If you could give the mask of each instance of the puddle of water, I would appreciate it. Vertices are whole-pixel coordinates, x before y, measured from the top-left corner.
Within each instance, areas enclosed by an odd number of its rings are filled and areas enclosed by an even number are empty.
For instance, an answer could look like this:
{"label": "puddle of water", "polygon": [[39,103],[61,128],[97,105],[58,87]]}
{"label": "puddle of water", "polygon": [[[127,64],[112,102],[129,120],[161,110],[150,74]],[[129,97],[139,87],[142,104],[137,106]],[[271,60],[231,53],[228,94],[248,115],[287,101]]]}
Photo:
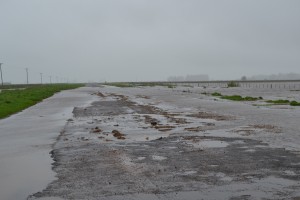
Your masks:
{"label": "puddle of water", "polygon": [[291,163],[291,165],[296,166],[300,165],[300,163]]}
{"label": "puddle of water", "polygon": [[[49,157],[49,150],[36,150],[34,151],[30,151],[22,155],[17,156],[13,156],[5,159],[1,159],[1,161],[6,161],[0,164],[1,168],[0,177],[0,195],[1,199],[11,200],[18,199],[24,199],[33,192],[36,192],[46,187],[48,182],[54,180],[55,173],[51,169],[52,159],[44,159]],[[29,153],[30,155],[26,154]]]}
{"label": "puddle of water", "polygon": [[258,148],[268,148],[268,146],[266,145],[256,145],[253,147]]}
{"label": "puddle of water", "polygon": [[232,144],[244,144],[246,143],[242,140],[236,140],[232,142],[230,143]]}
{"label": "puddle of water", "polygon": [[147,157],[138,157],[137,160],[143,160]]}
{"label": "puddle of water", "polygon": [[233,137],[237,137],[237,134],[234,133],[229,130],[224,129],[221,129],[217,130],[209,130],[209,132],[208,132],[210,136],[217,137],[230,137],[228,138]]}
{"label": "puddle of water", "polygon": [[197,173],[197,171],[184,171],[184,172],[180,174],[182,175],[192,175]]}
{"label": "puddle of water", "polygon": [[222,173],[218,172],[220,173],[216,173],[216,176],[220,178],[220,180],[225,181],[231,181],[234,179],[231,177],[225,175],[227,174]]}
{"label": "puddle of water", "polygon": [[85,88],[75,90],[62,92],[55,95],[32,107],[25,110],[6,119],[0,120],[0,199],[10,200],[21,199],[26,199],[28,196],[45,188],[49,182],[55,180],[55,174],[52,170],[51,164],[53,161],[50,156],[51,146],[65,124],[67,119],[72,117],[72,110],[74,106],[90,101],[92,97]]}
{"label": "puddle of water", "polygon": [[64,200],[62,198],[56,197],[44,197],[42,198],[35,198],[31,200],[37,199],[35,200]]}
{"label": "puddle of water", "polygon": [[252,153],[257,151],[254,149],[249,149],[245,150],[245,152],[249,152]]}
{"label": "puddle of water", "polygon": [[285,170],[284,173],[289,176],[295,176],[298,175],[294,172],[289,170]]}
{"label": "puddle of water", "polygon": [[189,143],[191,144],[196,148],[224,148],[228,146],[229,144],[227,142],[221,141],[207,140],[203,140],[197,143]]}
{"label": "puddle of water", "polygon": [[152,159],[157,161],[161,161],[167,159],[167,158],[162,156],[152,155]]}

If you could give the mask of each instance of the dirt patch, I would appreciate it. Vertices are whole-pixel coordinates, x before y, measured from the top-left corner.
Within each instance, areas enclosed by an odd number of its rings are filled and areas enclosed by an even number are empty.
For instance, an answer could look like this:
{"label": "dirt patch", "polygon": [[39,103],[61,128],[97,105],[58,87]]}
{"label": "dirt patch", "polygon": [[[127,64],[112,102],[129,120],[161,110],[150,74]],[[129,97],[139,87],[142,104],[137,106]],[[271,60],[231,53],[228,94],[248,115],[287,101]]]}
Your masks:
{"label": "dirt patch", "polygon": [[200,137],[196,136],[183,136],[182,139],[185,140],[191,141],[194,142],[199,142],[201,140]]}
{"label": "dirt patch", "polygon": [[150,99],[150,97],[149,96],[141,95],[136,95],[136,99],[137,98]]}
{"label": "dirt patch", "polygon": [[94,93],[91,95],[94,95],[104,98],[106,97],[103,93],[99,92]]}
{"label": "dirt patch", "polygon": [[128,97],[124,95],[117,94],[113,93],[109,94],[109,96],[118,97],[120,101],[121,100],[124,101],[128,101]]}
{"label": "dirt patch", "polygon": [[117,138],[117,139],[121,139],[122,140],[127,139],[124,137],[125,135],[121,133],[117,130],[113,130],[112,132],[113,136]]}
{"label": "dirt patch", "polygon": [[157,125],[154,127],[160,131],[165,132],[173,130],[175,127],[176,126],[164,125]]}
{"label": "dirt patch", "polygon": [[154,106],[148,105],[140,105],[134,102],[130,101],[128,97],[127,96],[113,93],[109,93],[107,96],[116,98],[114,99],[116,100],[103,101],[99,101],[93,102],[91,106],[85,107],[76,107],[73,111],[74,117],[79,117],[100,116],[110,116],[123,114],[127,114],[130,110],[138,114],[163,114],[162,110]]}
{"label": "dirt patch", "polygon": [[234,130],[231,132],[237,133],[244,136],[247,136],[256,134],[256,131],[252,129],[237,129],[239,130]]}
{"label": "dirt patch", "polygon": [[261,132],[274,133],[281,133],[281,128],[273,125],[267,124],[258,124],[254,125],[251,125],[243,127],[241,127],[232,131],[232,132],[237,133],[241,135],[246,136],[257,134]]}
{"label": "dirt patch", "polygon": [[103,131],[98,127],[94,127],[96,128],[92,128],[90,132],[93,133],[101,133]]}
{"label": "dirt patch", "polygon": [[171,122],[173,122],[179,124],[188,124],[191,122],[186,121],[188,120],[184,118],[171,118]]}
{"label": "dirt patch", "polygon": [[152,127],[153,128],[154,128],[162,132],[165,132],[173,130],[173,129],[177,127],[170,125],[166,124],[168,125],[165,125],[161,124],[160,121],[148,115],[144,115],[145,120],[144,120],[146,124],[150,124]]}
{"label": "dirt patch", "polygon": [[146,124],[152,124],[150,125],[155,126],[159,124],[159,120],[156,119],[151,117],[152,116],[146,115],[142,116],[145,118],[144,121]]}
{"label": "dirt patch", "polygon": [[183,130],[187,131],[196,132],[205,131],[204,127],[198,126],[200,127],[192,127],[186,128]]}
{"label": "dirt patch", "polygon": [[282,131],[280,127],[268,124],[257,124],[255,125],[249,125],[249,127],[252,127],[256,129],[262,129],[266,131],[267,132],[276,133],[280,133]]}
{"label": "dirt patch", "polygon": [[212,119],[218,121],[233,120],[237,119],[233,116],[224,115],[220,115],[216,113],[203,112],[199,112],[199,113],[187,115],[188,117],[192,117],[204,119]]}

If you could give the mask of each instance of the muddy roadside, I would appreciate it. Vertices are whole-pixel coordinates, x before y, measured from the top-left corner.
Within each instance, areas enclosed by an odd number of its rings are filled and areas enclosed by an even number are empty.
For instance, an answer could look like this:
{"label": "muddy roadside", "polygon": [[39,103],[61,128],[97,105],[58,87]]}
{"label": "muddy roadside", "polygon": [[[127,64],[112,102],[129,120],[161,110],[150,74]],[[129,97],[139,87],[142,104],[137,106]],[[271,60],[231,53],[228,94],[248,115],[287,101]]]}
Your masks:
{"label": "muddy roadside", "polygon": [[[266,142],[250,137],[259,134],[276,134],[282,131],[278,126],[271,124],[250,124],[244,127],[236,126],[240,121],[245,120],[242,116],[220,114],[216,112],[199,110],[192,105],[185,105],[193,109],[166,109],[162,106],[158,106],[157,97],[143,94],[126,95],[107,88],[92,94],[100,99],[88,106],[76,107],[73,111],[74,117],[69,119],[53,148],[52,154],[54,161],[53,169],[57,174],[57,180],[48,185],[46,189],[28,198],[37,199],[47,197],[59,197],[63,199],[297,199],[300,195],[300,159],[299,152],[269,146]],[[164,95],[163,90],[160,95]]]}

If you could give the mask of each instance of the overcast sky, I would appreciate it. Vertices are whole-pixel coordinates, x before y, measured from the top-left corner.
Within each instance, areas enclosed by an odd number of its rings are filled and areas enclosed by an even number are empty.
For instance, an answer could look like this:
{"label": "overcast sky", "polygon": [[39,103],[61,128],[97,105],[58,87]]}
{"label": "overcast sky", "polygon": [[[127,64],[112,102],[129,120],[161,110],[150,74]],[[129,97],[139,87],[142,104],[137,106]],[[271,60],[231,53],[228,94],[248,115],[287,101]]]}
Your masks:
{"label": "overcast sky", "polygon": [[170,76],[177,76],[191,74],[208,74],[211,79],[238,79],[244,75],[287,73],[291,72],[300,73],[300,0],[294,0],[0,0],[0,62],[2,62],[4,81],[24,83],[26,79],[25,67],[29,68],[30,83],[39,81],[40,73],[43,73],[44,81],[49,81],[51,75],[53,82],[56,78],[67,78],[71,81],[138,81],[165,80]]}

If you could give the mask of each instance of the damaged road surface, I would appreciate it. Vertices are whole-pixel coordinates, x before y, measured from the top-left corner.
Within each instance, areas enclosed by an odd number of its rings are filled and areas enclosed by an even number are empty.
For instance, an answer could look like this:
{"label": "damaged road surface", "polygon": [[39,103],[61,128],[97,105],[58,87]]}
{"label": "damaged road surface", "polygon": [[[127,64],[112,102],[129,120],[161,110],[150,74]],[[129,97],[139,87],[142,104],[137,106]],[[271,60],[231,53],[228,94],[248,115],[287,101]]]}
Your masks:
{"label": "damaged road surface", "polygon": [[[53,147],[52,156],[54,160],[53,169],[57,174],[57,179],[47,186],[44,190],[29,197],[29,199],[106,199],[110,200],[125,199],[145,199],[243,199],[300,199],[300,153],[296,143],[292,143],[294,135],[286,135],[287,142],[280,139],[286,134],[295,129],[287,130],[291,126],[265,118],[257,122],[257,117],[267,111],[245,105],[239,105],[239,109],[227,114],[218,112],[218,107],[227,106],[235,106],[224,102],[217,102],[207,99],[201,100],[192,94],[179,94],[169,89],[160,87],[148,88],[133,88],[123,89],[111,87],[98,88],[98,92],[90,94],[98,99],[87,106],[75,107],[73,111],[73,117],[69,119]],[[291,114],[272,109],[269,114],[280,113],[277,118]],[[202,104],[211,104],[207,108],[216,106],[216,110],[201,108]],[[292,115],[299,116],[299,110]],[[245,114],[252,111],[251,117]],[[278,141],[282,141],[282,145],[278,146]]]}

